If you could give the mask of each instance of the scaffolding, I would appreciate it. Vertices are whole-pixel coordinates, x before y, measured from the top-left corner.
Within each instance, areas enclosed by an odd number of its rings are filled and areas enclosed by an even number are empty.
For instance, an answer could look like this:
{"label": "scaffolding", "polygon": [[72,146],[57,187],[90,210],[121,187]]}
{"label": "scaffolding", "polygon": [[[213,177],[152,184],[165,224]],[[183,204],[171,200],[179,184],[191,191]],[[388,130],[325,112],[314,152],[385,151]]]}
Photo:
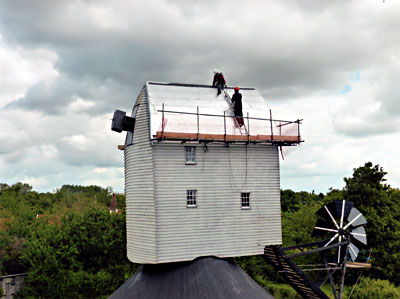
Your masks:
{"label": "scaffolding", "polygon": [[161,110],[157,110],[161,115],[160,125],[154,137],[161,142],[169,140],[209,142],[224,142],[271,143],[281,146],[292,146],[297,145],[302,142],[300,134],[300,125],[302,120],[289,121],[272,119],[272,112],[269,111],[270,118],[262,118],[250,117],[249,113],[242,117],[246,126],[246,135],[239,127],[234,115],[226,111],[221,115],[201,113],[198,106],[196,112],[187,112],[166,110],[163,103]]}

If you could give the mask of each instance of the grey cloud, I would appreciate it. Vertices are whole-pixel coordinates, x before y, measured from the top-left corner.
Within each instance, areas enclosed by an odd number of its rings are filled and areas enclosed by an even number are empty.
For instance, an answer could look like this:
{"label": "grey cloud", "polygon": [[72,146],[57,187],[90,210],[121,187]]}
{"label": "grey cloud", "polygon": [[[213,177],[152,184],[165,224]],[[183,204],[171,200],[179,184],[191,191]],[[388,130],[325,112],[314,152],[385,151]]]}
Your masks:
{"label": "grey cloud", "polygon": [[382,119],[378,117],[373,118],[368,118],[360,122],[356,123],[352,122],[348,122],[342,119],[334,120],[334,123],[333,123],[335,131],[339,134],[345,135],[354,138],[362,138],[395,133],[399,131],[398,126],[399,128],[400,123],[399,121],[393,122],[392,120]]}
{"label": "grey cloud", "polygon": [[116,146],[119,136],[114,136],[110,130],[110,119],[112,115],[105,115],[96,118],[84,113],[68,113],[60,117],[59,115],[46,115],[38,113],[32,116],[32,112],[26,113],[22,110],[16,110],[14,109],[0,114],[1,118],[5,120],[6,132],[2,132],[1,136],[8,137],[9,142],[0,145],[0,160],[9,165],[8,168],[12,165],[22,166],[22,169],[26,168],[30,169],[33,163],[35,167],[42,162],[51,161],[63,163],[68,165],[120,167],[122,162],[116,154]]}
{"label": "grey cloud", "polygon": [[[99,121],[95,125],[90,121],[100,115],[111,114],[116,109],[130,111],[141,88],[146,80],[210,84],[214,67],[223,70],[229,85],[251,86],[256,88],[269,100],[277,102],[299,101],[306,96],[337,95],[348,84],[350,74],[369,72],[370,78],[381,77],[378,90],[374,95],[374,101],[381,101],[381,107],[374,114],[360,117],[360,123],[355,125],[348,122],[357,107],[362,107],[363,99],[349,98],[349,102],[332,121],[330,128],[337,134],[353,137],[395,132],[399,126],[396,118],[399,112],[398,97],[398,66],[399,36],[393,29],[399,26],[398,10],[371,10],[372,0],[363,6],[360,1],[343,0],[331,1],[296,0],[280,1],[190,1],[176,0],[147,2],[113,1],[62,1],[42,0],[38,1],[6,0],[0,2],[0,30],[6,44],[27,49],[46,49],[58,57],[54,66],[59,75],[52,84],[39,83],[29,88],[24,95],[8,104],[6,114],[19,113],[15,121],[28,127],[20,126],[4,135],[17,135],[26,130],[24,134],[12,140],[14,148],[0,145],[1,161],[22,171],[29,177],[38,177],[41,163],[53,164],[41,172],[46,176],[59,175],[58,181],[65,183],[74,182],[74,174],[82,170],[86,176],[89,168],[94,166],[121,167],[122,158],[114,152],[119,137],[100,137],[110,128]],[[57,156],[40,160],[40,146],[51,146],[57,149]],[[86,109],[71,111],[71,106],[78,98],[95,104]],[[325,185],[332,184],[334,173],[331,167],[326,167],[328,172],[320,175]],[[80,135],[86,139],[87,147],[80,147],[68,139]],[[314,170],[306,171],[294,168],[306,176],[316,176]],[[318,113],[320,107],[313,106],[306,109]],[[295,180],[287,168],[288,179]],[[35,160],[28,165],[21,162]],[[22,144],[21,148],[15,149],[16,144]],[[386,68],[386,74],[382,75],[382,68]],[[23,119],[33,115],[32,119]]]}
{"label": "grey cloud", "polygon": [[[266,27],[255,28],[254,35],[238,36],[227,29],[216,27],[217,23],[196,23],[181,13],[176,20],[163,20],[157,10],[154,15],[150,16],[145,24],[134,21],[127,25],[128,30],[95,28],[91,21],[78,16],[75,21],[68,19],[72,16],[65,5],[42,2],[41,9],[31,7],[32,12],[12,2],[6,2],[8,11],[14,12],[3,21],[3,26],[8,29],[8,35],[27,43],[48,44],[60,55],[56,67],[62,76],[66,74],[77,81],[87,77],[99,80],[98,84],[107,79],[111,79],[126,85],[147,80],[170,81],[187,81],[203,83],[210,76],[208,72],[218,65],[225,66],[225,70],[232,75],[231,81],[264,88],[272,91],[266,95],[284,96],[285,88],[306,94],[328,89],[337,88],[342,82],[343,73],[361,65],[369,57],[361,51],[353,55],[357,49],[349,45],[345,48],[333,44],[337,37],[325,33],[321,34],[310,33],[302,43],[298,44],[296,39],[292,40],[290,32],[281,31],[276,40],[257,41],[253,39],[261,36]],[[197,4],[194,9],[203,11],[207,9],[210,21],[214,12],[210,10],[214,3]],[[343,27],[343,42],[351,43],[352,37],[346,34],[347,28]],[[188,9],[187,5],[175,0],[174,4],[182,10]],[[53,17],[59,15],[65,11],[66,19]],[[325,56],[326,51],[332,50],[333,55]],[[353,45],[363,43],[356,38]],[[52,27],[45,22],[48,17]],[[309,1],[301,1],[305,6]],[[268,26],[268,21],[261,25]],[[141,20],[147,20],[142,15]]]}
{"label": "grey cloud", "polygon": [[400,111],[400,107],[399,103],[400,97],[400,70],[399,70],[389,72],[390,78],[385,77],[385,79],[382,83],[381,87],[379,91],[376,96],[377,101],[382,102],[382,109],[383,113],[382,117],[384,118],[390,116],[398,118]]}
{"label": "grey cloud", "polygon": [[114,106],[123,107],[129,107],[133,101],[133,88],[139,89],[139,84],[132,84],[132,86],[122,85],[111,80],[98,81],[87,78],[80,80],[71,80],[63,76],[55,80],[52,85],[48,86],[43,83],[39,83],[31,87],[27,92],[25,96],[10,103],[6,106],[6,109],[12,109],[19,108],[27,111],[34,110],[44,114],[55,115],[65,114],[69,105],[79,98],[95,102],[95,106],[84,111],[90,115],[96,115],[103,114],[110,111]]}
{"label": "grey cloud", "polygon": [[115,146],[112,151],[106,151],[104,150],[100,151],[96,151],[94,145],[84,150],[79,149],[66,143],[59,144],[62,146],[62,152],[60,152],[60,159],[65,163],[74,166],[84,166],[107,167],[122,167],[123,165],[122,161],[119,156],[112,153],[117,151]]}
{"label": "grey cloud", "polygon": [[[219,13],[210,9],[215,5],[219,8],[222,3],[199,2],[192,6],[180,1],[170,1],[168,8],[174,13],[174,18],[162,15],[161,8],[155,8],[151,15],[140,6],[126,8],[127,12],[132,12],[138,20],[125,19],[127,28],[96,28],[92,20],[84,15],[77,15],[75,21],[71,19],[74,11],[66,4],[53,4],[43,1],[37,6],[27,9],[18,2],[7,1],[3,7],[9,11],[2,23],[9,37],[32,46],[48,45],[59,55],[55,67],[61,76],[49,87],[39,84],[31,88],[25,96],[10,104],[8,108],[16,107],[41,111],[45,113],[63,113],[66,107],[78,97],[91,99],[97,104],[89,111],[92,115],[104,113],[117,107],[130,105],[146,80],[181,82],[210,83],[212,68],[218,68],[224,71],[229,84],[257,87],[266,98],[289,98],[336,92],[344,87],[349,73],[359,70],[369,64],[376,52],[376,45],[369,35],[358,34],[359,27],[352,28],[352,20],[345,9],[352,5],[339,0],[333,4],[315,5],[321,9],[331,8],[332,12],[322,15],[314,14],[301,21],[306,29],[302,30],[295,25],[279,21],[273,31],[280,30],[272,34],[269,24],[254,10],[254,17],[261,22],[256,28],[248,19],[243,22],[244,30],[237,33],[229,28],[229,18],[224,18],[220,28],[216,19]],[[303,12],[312,6],[311,1],[293,1],[286,5]],[[190,10],[198,13],[211,22],[198,22],[184,14]],[[122,17],[127,17],[126,12],[120,10]],[[335,18],[345,10],[340,19]],[[84,8],[86,2],[78,2]],[[358,25],[368,27],[372,23]],[[171,5],[179,9],[178,14]],[[93,7],[101,7],[102,2]],[[64,14],[65,18],[55,17]]]}
{"label": "grey cloud", "polygon": [[290,0],[286,1],[287,5],[291,5],[293,8],[297,8],[305,13],[320,13],[328,9],[332,10],[340,10],[338,11],[343,12],[347,11],[343,8],[349,9],[353,9],[352,4],[358,1],[354,0],[347,0],[325,1],[302,0],[301,0]]}
{"label": "grey cloud", "polygon": [[[9,109],[17,108],[21,108],[27,110],[37,110],[49,113],[50,114],[58,113],[72,100],[72,96],[66,90],[66,85],[62,84],[57,84],[49,88],[43,83],[38,83],[33,86],[29,89],[24,97],[20,98],[13,102],[12,102],[5,107]],[[56,90],[58,92],[53,92]]]}

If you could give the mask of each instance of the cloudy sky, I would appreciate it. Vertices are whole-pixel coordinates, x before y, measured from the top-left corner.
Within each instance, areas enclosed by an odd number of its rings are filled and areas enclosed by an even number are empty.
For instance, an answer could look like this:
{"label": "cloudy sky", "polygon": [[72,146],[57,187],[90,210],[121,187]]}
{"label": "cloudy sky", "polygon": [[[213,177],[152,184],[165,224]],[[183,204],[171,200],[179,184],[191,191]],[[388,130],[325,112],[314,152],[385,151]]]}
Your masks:
{"label": "cloudy sky", "polygon": [[210,84],[214,67],[223,70],[229,85],[256,87],[265,98],[275,118],[292,120],[305,119],[301,129],[305,143],[288,153],[281,165],[281,188],[326,193],[330,187],[341,189],[344,185],[343,178],[351,176],[353,169],[369,161],[384,167],[388,181],[393,187],[400,187],[400,33],[400,2],[393,0],[345,0],[323,1],[304,0],[194,1],[175,0],[123,1],[100,0],[94,1],[0,0],[0,182],[11,184],[21,181],[31,184],[37,191],[51,191],[66,184],[111,186],[115,191],[124,192],[123,153],[115,148],[124,141],[124,135],[110,131],[110,120],[115,109],[130,111],[141,87],[147,81]]}

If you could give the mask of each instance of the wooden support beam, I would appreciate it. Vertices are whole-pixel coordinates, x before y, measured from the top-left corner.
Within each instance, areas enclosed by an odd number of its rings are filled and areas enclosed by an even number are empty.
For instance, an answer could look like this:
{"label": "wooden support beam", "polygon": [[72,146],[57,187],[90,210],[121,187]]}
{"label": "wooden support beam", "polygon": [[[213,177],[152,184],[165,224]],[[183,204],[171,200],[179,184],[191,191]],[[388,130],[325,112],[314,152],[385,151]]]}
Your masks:
{"label": "wooden support beam", "polygon": [[302,256],[314,253],[323,251],[334,248],[342,246],[347,245],[351,242],[349,241],[345,241],[343,242],[342,242],[324,247],[320,247],[315,249],[313,249],[303,252],[292,254],[287,255],[283,256],[286,259]]}

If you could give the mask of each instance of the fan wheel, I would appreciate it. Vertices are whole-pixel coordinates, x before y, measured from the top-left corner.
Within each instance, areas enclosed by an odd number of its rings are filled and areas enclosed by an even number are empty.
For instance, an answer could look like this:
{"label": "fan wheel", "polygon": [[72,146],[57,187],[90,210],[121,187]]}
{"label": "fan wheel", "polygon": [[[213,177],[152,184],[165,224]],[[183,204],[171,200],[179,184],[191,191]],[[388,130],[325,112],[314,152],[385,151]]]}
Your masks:
{"label": "fan wheel", "polygon": [[367,245],[367,239],[365,229],[363,227],[367,222],[363,215],[355,208],[353,202],[344,200],[336,200],[322,207],[317,213],[319,218],[313,231],[312,236],[315,237],[323,237],[328,238],[320,245],[324,247],[349,240],[350,244],[337,247],[334,260],[333,262],[338,265],[343,263],[343,261],[348,252],[350,261],[355,261],[358,255],[359,251],[358,247],[353,242]]}

